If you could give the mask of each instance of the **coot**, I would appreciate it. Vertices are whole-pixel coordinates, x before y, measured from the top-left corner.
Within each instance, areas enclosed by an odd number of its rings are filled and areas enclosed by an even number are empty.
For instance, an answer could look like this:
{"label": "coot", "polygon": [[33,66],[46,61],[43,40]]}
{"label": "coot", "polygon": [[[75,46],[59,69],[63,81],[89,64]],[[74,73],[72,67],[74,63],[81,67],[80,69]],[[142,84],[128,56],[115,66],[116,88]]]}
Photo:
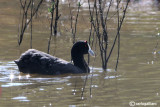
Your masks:
{"label": "coot", "polygon": [[27,73],[34,73],[50,75],[58,75],[66,73],[86,73],[90,71],[88,66],[85,60],[83,55],[86,54],[90,53],[90,55],[94,56],[94,52],[91,49],[87,41],[77,41],[73,46],[71,50],[71,57],[73,61],[74,65],[64,60],[40,51],[34,49],[30,49],[21,55],[19,59],[14,62],[16,63],[18,67],[20,72]]}

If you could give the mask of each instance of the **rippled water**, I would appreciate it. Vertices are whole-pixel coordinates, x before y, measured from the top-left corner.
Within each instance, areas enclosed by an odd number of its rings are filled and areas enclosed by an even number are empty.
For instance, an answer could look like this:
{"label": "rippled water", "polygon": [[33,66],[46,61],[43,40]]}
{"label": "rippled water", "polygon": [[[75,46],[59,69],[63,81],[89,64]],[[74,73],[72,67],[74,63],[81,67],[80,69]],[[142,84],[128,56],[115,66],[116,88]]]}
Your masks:
{"label": "rippled water", "polygon": [[[34,107],[60,107],[64,106],[75,107],[85,106],[110,107],[128,107],[132,102],[137,103],[146,103],[150,102],[156,104],[155,106],[160,106],[160,60],[159,62],[160,54],[159,42],[160,30],[160,6],[158,0],[131,0],[123,27],[121,33],[121,45],[119,65],[117,73],[114,71],[116,58],[116,52],[115,50],[109,63],[107,71],[102,71],[101,66],[100,55],[97,53],[97,58],[91,58],[90,69],[91,67],[91,73],[87,75],[86,74],[51,76],[22,74],[18,72],[18,69],[13,60],[17,59],[20,55],[22,53],[29,48],[29,29],[25,34],[24,39],[20,48],[17,44],[17,40],[19,17],[19,0],[1,0],[0,3],[0,71],[0,106],[4,107],[11,106],[16,107],[20,106],[27,107],[29,106]],[[51,48],[51,54],[64,59],[70,62],[70,50],[72,46],[71,34],[69,30],[70,28],[68,20],[69,16],[68,3],[64,0],[60,0],[61,6],[60,4],[61,13],[65,16],[60,18],[61,29],[57,38],[52,41]],[[48,20],[45,15],[40,14],[33,24],[34,29],[33,32],[33,48],[46,52],[49,34]],[[84,18],[88,13],[87,1],[82,0],[83,4],[81,9],[79,23],[78,22],[77,40],[84,40],[88,39],[89,31],[90,24],[86,25],[87,19]],[[73,2],[72,11],[76,13],[76,2]],[[46,6],[47,3],[42,6],[43,10]],[[158,45],[155,52],[155,47],[158,42]],[[114,25],[110,27],[114,30]],[[115,22],[111,20],[110,24]],[[111,32],[111,36],[115,34]],[[108,42],[112,42],[112,38],[111,40]]]}

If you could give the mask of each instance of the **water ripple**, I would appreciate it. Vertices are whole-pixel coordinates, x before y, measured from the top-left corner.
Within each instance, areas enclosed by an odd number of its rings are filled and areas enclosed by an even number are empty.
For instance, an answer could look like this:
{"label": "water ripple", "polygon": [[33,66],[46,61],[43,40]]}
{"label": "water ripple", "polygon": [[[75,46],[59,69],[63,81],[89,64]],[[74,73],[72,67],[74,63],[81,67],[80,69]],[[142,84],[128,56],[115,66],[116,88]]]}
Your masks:
{"label": "water ripple", "polygon": [[30,85],[34,83],[8,83],[0,86],[3,87],[7,87],[20,86]]}
{"label": "water ripple", "polygon": [[15,97],[11,99],[22,101],[26,102],[31,101],[26,98],[28,97],[21,96],[17,96],[19,97]]}

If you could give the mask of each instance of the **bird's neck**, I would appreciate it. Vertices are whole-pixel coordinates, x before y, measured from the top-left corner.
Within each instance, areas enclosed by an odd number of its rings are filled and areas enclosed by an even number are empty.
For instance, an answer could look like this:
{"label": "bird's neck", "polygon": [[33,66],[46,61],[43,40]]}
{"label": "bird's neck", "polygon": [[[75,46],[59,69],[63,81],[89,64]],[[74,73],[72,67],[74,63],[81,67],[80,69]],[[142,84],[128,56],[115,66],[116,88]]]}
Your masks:
{"label": "bird's neck", "polygon": [[88,66],[85,60],[83,55],[79,55],[75,56],[72,56],[72,58],[74,65],[78,67],[84,71],[84,73],[89,72],[88,70]]}

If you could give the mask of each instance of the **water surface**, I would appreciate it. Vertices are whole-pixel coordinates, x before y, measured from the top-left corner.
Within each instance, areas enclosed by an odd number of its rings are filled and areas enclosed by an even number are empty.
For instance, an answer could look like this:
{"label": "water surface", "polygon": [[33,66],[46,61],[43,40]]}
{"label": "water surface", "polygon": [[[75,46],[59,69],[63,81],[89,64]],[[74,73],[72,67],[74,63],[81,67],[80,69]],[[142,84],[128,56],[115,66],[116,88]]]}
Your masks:
{"label": "water surface", "polygon": [[[159,60],[160,56],[160,52],[159,44],[155,51],[156,44],[159,43],[160,29],[160,8],[159,3],[155,0],[146,0],[132,1],[129,6],[125,21],[121,33],[121,44],[120,57],[118,71],[114,71],[116,59],[116,50],[114,51],[109,63],[107,71],[102,71],[101,66],[100,55],[97,51],[97,58],[92,58],[90,63],[91,73],[87,75],[85,74],[72,75],[50,76],[22,74],[18,72],[18,69],[13,60],[17,59],[23,52],[30,48],[29,42],[30,38],[29,28],[27,29],[21,46],[19,47],[17,42],[18,26],[20,16],[19,0],[1,0],[0,3],[0,71],[0,106],[4,107],[11,106],[15,107],[19,106],[28,107],[28,106],[35,107],[58,107],[66,106],[73,107],[87,106],[89,107],[94,106],[101,107],[105,106],[112,107],[129,107],[129,102],[133,101],[137,103],[141,102],[146,103],[150,102],[154,103],[158,106],[160,106],[160,64]],[[60,1],[60,9],[62,15],[60,19],[60,30],[56,39],[52,39],[51,50],[51,54],[64,59],[70,62],[70,50],[72,46],[72,38],[70,28],[68,3],[64,0]],[[42,7],[41,14],[38,15],[33,24],[33,48],[46,52],[49,34],[49,23],[47,18],[49,15],[45,9],[48,5],[46,1]],[[88,16],[88,10],[87,1],[82,1],[84,5],[82,5],[78,22],[77,40],[88,40],[89,31],[90,25],[86,16]],[[111,29],[115,29],[114,20],[110,21],[111,36],[115,36]],[[76,2],[72,2],[72,11],[76,14]],[[85,90],[84,87],[85,81],[87,81],[85,86]],[[112,43],[112,37],[109,42]]]}

